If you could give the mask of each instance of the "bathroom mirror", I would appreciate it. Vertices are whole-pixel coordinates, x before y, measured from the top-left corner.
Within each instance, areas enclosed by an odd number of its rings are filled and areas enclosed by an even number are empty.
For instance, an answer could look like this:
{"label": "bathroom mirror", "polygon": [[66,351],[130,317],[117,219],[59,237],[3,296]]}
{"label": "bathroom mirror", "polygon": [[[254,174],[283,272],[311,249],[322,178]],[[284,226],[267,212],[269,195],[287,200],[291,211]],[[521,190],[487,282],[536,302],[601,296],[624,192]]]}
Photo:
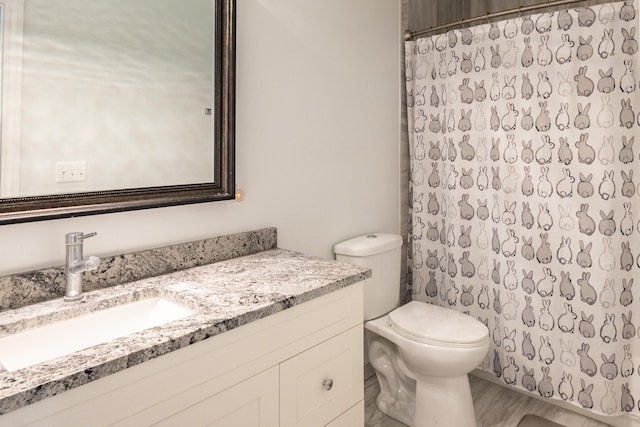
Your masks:
{"label": "bathroom mirror", "polygon": [[0,224],[12,223],[231,199],[234,195],[235,0],[103,0],[96,2],[81,0],[0,0],[0,26],[2,46],[2,94],[0,154]]}

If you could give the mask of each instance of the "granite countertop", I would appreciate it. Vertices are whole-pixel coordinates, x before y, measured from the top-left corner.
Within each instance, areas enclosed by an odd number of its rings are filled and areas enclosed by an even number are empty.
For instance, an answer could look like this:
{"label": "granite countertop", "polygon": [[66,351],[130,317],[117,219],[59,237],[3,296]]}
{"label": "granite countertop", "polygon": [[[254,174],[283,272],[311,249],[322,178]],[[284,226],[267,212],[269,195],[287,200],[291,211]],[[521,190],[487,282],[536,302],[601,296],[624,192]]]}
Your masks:
{"label": "granite countertop", "polygon": [[318,297],[368,278],[371,272],[358,266],[331,261],[280,249],[274,249],[247,256],[193,268],[86,293],[82,301],[70,303],[57,299],[12,310],[0,312],[0,337],[31,328],[102,309],[155,296],[164,296],[193,310],[193,315],[52,360],[11,372],[0,365],[0,415],[12,411],[154,358]]}

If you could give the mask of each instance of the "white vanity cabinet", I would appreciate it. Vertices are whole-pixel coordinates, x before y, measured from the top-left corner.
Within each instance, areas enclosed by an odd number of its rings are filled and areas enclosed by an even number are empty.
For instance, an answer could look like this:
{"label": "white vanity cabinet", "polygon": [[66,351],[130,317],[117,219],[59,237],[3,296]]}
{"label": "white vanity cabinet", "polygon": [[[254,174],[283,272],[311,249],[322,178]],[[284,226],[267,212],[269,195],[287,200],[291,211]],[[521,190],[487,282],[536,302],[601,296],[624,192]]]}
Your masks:
{"label": "white vanity cabinet", "polygon": [[363,392],[362,286],[361,282],[215,336],[149,361],[6,414],[0,418],[0,426],[149,426],[218,426],[223,427],[313,426],[350,427],[364,425]]}
{"label": "white vanity cabinet", "polygon": [[156,427],[201,426],[221,427],[226,426],[277,426],[279,421],[279,408],[278,367],[273,367],[265,371],[210,397],[205,399],[190,407],[155,424]]}

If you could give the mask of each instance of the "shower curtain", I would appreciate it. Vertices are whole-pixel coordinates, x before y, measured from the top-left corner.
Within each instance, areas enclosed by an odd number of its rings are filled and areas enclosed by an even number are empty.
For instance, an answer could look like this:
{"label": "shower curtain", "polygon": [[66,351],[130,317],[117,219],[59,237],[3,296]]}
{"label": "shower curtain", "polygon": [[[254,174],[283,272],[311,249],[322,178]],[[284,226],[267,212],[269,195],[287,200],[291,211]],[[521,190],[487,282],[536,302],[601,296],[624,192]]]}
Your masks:
{"label": "shower curtain", "polygon": [[538,14],[454,31],[406,42],[406,75],[411,157],[411,197],[412,205],[409,264],[413,299],[440,305],[466,313],[488,325],[492,346],[481,367],[505,383],[550,399],[560,399],[601,414],[640,413],[640,157],[640,117],[638,0]]}

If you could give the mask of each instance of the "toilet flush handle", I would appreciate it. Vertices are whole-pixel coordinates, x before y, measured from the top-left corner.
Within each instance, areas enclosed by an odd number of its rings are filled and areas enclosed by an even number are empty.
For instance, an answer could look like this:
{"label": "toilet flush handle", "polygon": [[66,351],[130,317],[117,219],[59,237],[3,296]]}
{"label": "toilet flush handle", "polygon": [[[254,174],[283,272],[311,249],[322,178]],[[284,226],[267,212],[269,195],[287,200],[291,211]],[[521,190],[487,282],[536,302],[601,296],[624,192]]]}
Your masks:
{"label": "toilet flush handle", "polygon": [[323,381],[323,387],[326,391],[330,391],[332,389],[333,385],[333,379],[327,379]]}

